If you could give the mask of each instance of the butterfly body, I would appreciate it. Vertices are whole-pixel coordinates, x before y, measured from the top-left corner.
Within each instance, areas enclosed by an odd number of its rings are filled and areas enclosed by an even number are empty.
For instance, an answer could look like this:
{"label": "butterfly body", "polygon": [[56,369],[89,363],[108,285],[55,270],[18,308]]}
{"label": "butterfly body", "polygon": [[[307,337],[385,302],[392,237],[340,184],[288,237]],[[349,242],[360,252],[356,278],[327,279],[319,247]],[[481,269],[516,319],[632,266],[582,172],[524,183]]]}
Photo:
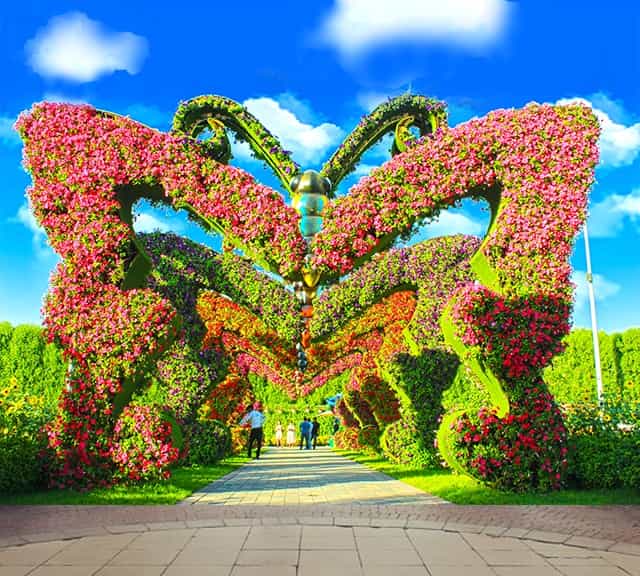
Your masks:
{"label": "butterfly body", "polygon": [[328,195],[331,190],[331,183],[327,178],[323,178],[319,173],[313,170],[308,170],[303,173],[293,178],[290,184],[292,196],[292,206],[297,210],[300,215],[300,230],[304,239],[309,246],[314,236],[322,230],[322,212],[328,201]]}

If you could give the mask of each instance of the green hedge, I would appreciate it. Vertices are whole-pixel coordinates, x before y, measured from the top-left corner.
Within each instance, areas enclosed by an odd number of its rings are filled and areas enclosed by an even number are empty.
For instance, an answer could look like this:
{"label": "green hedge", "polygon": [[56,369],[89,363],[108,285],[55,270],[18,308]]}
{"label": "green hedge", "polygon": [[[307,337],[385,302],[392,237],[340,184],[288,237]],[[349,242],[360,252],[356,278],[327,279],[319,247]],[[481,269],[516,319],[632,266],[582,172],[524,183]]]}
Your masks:
{"label": "green hedge", "polygon": [[44,337],[42,328],[34,325],[19,325],[13,328],[9,323],[3,322],[0,326],[0,388],[6,387],[14,378],[19,389],[25,394],[32,394],[44,399],[45,404],[49,406],[55,405],[64,384],[67,368],[67,364],[63,360],[60,350],[53,344],[47,343]]}
{"label": "green hedge", "polygon": [[386,375],[390,385],[396,392],[400,401],[400,408],[402,424],[395,423],[385,429],[380,440],[380,444],[385,456],[394,462],[404,464],[411,463],[417,467],[434,466],[439,465],[440,459],[435,444],[438,422],[443,412],[443,393],[453,385],[459,366],[458,358],[442,349],[425,350],[419,355],[399,354],[395,357],[395,361],[388,366]]}
{"label": "green hedge", "polygon": [[619,375],[623,398],[630,402],[640,402],[640,328],[632,328],[617,336],[616,342],[619,361]]}
{"label": "green hedge", "polygon": [[[543,376],[548,388],[560,405],[590,403],[597,403],[597,396],[593,349],[592,331],[586,329],[575,329],[564,340],[566,347],[565,351],[554,358],[551,365],[545,369]],[[622,389],[620,368],[621,363],[619,343],[623,336],[616,334],[610,335],[600,331],[599,341],[601,365],[604,393],[611,398],[621,398]],[[640,387],[640,379],[636,378],[636,387]],[[640,354],[640,346],[638,346],[635,353]]]}
{"label": "green hedge", "polygon": [[41,486],[44,479],[42,472],[42,453],[47,443],[41,428],[53,418],[60,392],[63,386],[67,368],[59,350],[55,345],[47,343],[39,326],[21,325],[15,327],[3,321],[0,325],[0,492],[9,493],[29,491]]}
{"label": "green hedge", "polygon": [[204,421],[199,421],[189,429],[187,460],[187,464],[210,465],[215,464],[231,453],[232,442],[230,429],[221,422],[214,420],[208,420]]}
{"label": "green hedge", "polygon": [[0,388],[0,492],[5,493],[25,492],[37,488],[44,481],[41,452],[46,447],[46,440],[42,428],[53,417],[54,407],[46,404],[44,398],[35,394],[26,394],[20,389],[17,379],[13,378]]}
{"label": "green hedge", "polygon": [[569,434],[569,480],[574,486],[584,488],[640,488],[640,417],[640,409],[636,403],[617,402],[606,402],[601,410],[592,404],[575,405],[567,408],[565,414],[565,421]]}

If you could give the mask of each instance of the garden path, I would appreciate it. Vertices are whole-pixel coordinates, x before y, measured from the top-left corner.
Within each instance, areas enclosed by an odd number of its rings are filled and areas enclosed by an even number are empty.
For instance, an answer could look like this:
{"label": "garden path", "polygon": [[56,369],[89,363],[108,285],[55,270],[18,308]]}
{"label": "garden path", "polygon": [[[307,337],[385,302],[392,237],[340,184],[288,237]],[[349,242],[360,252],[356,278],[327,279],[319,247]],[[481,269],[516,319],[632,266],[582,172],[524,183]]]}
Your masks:
{"label": "garden path", "polygon": [[0,506],[0,576],[175,576],[311,576],[337,573],[341,576],[463,576],[640,576],[640,506],[459,506],[446,503],[327,451],[270,450],[262,457],[209,486],[178,506]]}
{"label": "garden path", "polygon": [[316,450],[300,450],[296,448],[271,448],[258,460],[254,460],[221,479],[214,482],[187,498],[184,502],[189,504],[262,505],[335,504],[341,503],[360,504],[441,504],[445,501],[336,454],[328,448],[320,447]]}

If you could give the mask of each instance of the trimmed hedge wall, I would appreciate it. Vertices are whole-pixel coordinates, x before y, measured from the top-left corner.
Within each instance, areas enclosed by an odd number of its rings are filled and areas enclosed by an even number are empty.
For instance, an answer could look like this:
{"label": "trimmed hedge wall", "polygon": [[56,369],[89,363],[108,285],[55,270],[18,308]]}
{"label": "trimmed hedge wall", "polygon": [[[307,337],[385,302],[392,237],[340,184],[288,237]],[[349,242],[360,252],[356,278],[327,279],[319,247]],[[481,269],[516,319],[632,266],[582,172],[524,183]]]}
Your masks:
{"label": "trimmed hedge wall", "polygon": [[64,383],[67,367],[57,346],[46,342],[42,328],[35,325],[20,325],[13,327],[7,322],[1,322],[0,327],[0,388],[7,386],[10,380],[15,379],[18,389],[31,395],[42,397],[47,405],[55,405]]}
{"label": "trimmed hedge wall", "polygon": [[40,429],[54,417],[58,397],[64,384],[67,367],[57,346],[47,343],[39,326],[29,325],[14,326],[4,321],[0,325],[0,493],[26,492],[40,486],[44,481],[41,452],[46,447],[46,439]]}
{"label": "trimmed hedge wall", "polygon": [[[574,329],[564,340],[566,348],[564,352],[554,358],[552,363],[544,372],[544,380],[559,404],[596,403],[597,399],[592,334],[589,329]],[[640,401],[640,328],[632,328],[622,333],[607,334],[603,332],[599,332],[599,344],[604,394],[611,401],[622,401],[634,403]]]}
{"label": "trimmed hedge wall", "polygon": [[619,359],[618,370],[618,375],[620,387],[622,391],[623,398],[629,401],[640,402],[640,328],[634,328],[628,330],[621,334],[615,335],[616,341],[617,358]]}
{"label": "trimmed hedge wall", "polygon": [[[551,365],[545,369],[543,377],[547,385],[559,404],[572,404],[580,402],[597,402],[596,386],[592,334],[589,329],[577,329],[570,333],[564,340],[566,348],[564,352],[554,358]],[[618,353],[616,343],[619,339],[619,334],[610,335],[600,331],[599,339],[603,384],[606,394],[618,398],[620,394],[620,379]]]}

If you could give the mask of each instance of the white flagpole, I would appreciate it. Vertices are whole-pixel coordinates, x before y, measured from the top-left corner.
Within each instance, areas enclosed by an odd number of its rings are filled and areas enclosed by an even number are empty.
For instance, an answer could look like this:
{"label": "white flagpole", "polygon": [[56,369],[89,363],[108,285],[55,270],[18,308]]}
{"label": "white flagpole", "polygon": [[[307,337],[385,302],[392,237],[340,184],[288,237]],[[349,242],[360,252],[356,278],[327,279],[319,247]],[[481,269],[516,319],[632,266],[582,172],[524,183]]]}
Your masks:
{"label": "white flagpole", "polygon": [[600,354],[597,323],[596,312],[595,298],[591,265],[590,248],[589,244],[587,223],[585,220],[584,229],[585,251],[587,271],[586,276],[590,306],[594,356],[594,360],[596,380],[598,405],[602,406],[603,398],[603,385],[600,358]]}

